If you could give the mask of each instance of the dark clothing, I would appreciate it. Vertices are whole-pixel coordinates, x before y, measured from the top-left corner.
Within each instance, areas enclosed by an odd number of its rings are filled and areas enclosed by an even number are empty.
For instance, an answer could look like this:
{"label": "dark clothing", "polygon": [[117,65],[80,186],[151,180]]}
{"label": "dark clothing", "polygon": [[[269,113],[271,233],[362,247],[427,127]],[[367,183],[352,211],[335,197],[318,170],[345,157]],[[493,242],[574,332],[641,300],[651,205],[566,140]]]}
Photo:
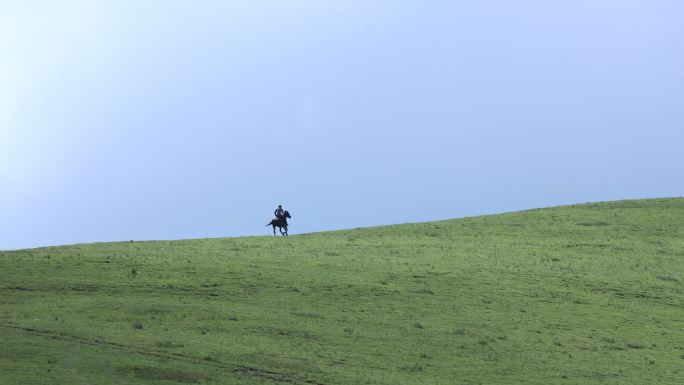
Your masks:
{"label": "dark clothing", "polygon": [[282,208],[278,208],[274,211],[274,216],[275,214],[276,218],[282,218],[283,214],[284,214],[284,210]]}

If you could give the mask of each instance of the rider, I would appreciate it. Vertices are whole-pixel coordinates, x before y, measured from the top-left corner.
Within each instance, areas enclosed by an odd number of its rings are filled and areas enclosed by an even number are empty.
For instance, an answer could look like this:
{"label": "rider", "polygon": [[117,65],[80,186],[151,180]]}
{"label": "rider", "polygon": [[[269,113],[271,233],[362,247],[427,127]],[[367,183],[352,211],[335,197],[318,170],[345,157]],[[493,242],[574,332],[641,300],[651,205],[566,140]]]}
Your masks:
{"label": "rider", "polygon": [[284,214],[284,209],[283,211],[282,205],[278,205],[278,207],[274,212],[274,216],[275,214],[276,218],[280,219],[282,218]]}

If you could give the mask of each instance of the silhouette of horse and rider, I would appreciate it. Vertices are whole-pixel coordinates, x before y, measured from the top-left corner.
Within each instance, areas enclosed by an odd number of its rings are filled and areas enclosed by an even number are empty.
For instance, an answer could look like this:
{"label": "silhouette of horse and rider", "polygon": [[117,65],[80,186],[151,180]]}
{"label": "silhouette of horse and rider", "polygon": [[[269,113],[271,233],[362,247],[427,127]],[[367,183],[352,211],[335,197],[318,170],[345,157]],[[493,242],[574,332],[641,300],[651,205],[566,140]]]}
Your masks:
{"label": "silhouette of horse and rider", "polygon": [[286,236],[288,235],[288,227],[287,218],[292,218],[288,210],[283,210],[282,205],[278,205],[278,208],[273,212],[277,219],[274,219],[269,223],[265,226],[272,226],[274,235],[276,235],[275,229],[278,227],[281,235]]}

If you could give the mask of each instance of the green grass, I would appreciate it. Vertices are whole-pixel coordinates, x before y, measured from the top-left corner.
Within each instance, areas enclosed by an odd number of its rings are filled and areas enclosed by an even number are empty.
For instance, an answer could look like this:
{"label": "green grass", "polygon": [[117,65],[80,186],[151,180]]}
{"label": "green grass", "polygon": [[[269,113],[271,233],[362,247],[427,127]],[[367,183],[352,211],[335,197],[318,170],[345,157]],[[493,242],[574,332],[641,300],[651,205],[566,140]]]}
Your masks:
{"label": "green grass", "polygon": [[460,384],[684,384],[684,199],[655,199],[579,205],[454,220],[281,237],[258,237],[173,241],[105,243],[0,252],[0,384],[12,384]]}

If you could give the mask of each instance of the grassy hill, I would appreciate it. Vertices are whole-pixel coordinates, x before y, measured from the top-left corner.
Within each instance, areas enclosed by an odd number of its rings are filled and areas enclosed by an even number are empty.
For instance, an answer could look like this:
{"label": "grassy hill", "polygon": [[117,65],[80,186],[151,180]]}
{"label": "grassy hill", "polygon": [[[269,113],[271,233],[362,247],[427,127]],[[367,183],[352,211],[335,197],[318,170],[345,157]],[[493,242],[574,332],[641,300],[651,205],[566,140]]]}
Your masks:
{"label": "grassy hill", "polygon": [[507,384],[684,384],[684,199],[657,199],[578,205],[436,222],[371,228],[284,237],[261,237],[143,242],[103,243],[0,252],[0,384]]}

